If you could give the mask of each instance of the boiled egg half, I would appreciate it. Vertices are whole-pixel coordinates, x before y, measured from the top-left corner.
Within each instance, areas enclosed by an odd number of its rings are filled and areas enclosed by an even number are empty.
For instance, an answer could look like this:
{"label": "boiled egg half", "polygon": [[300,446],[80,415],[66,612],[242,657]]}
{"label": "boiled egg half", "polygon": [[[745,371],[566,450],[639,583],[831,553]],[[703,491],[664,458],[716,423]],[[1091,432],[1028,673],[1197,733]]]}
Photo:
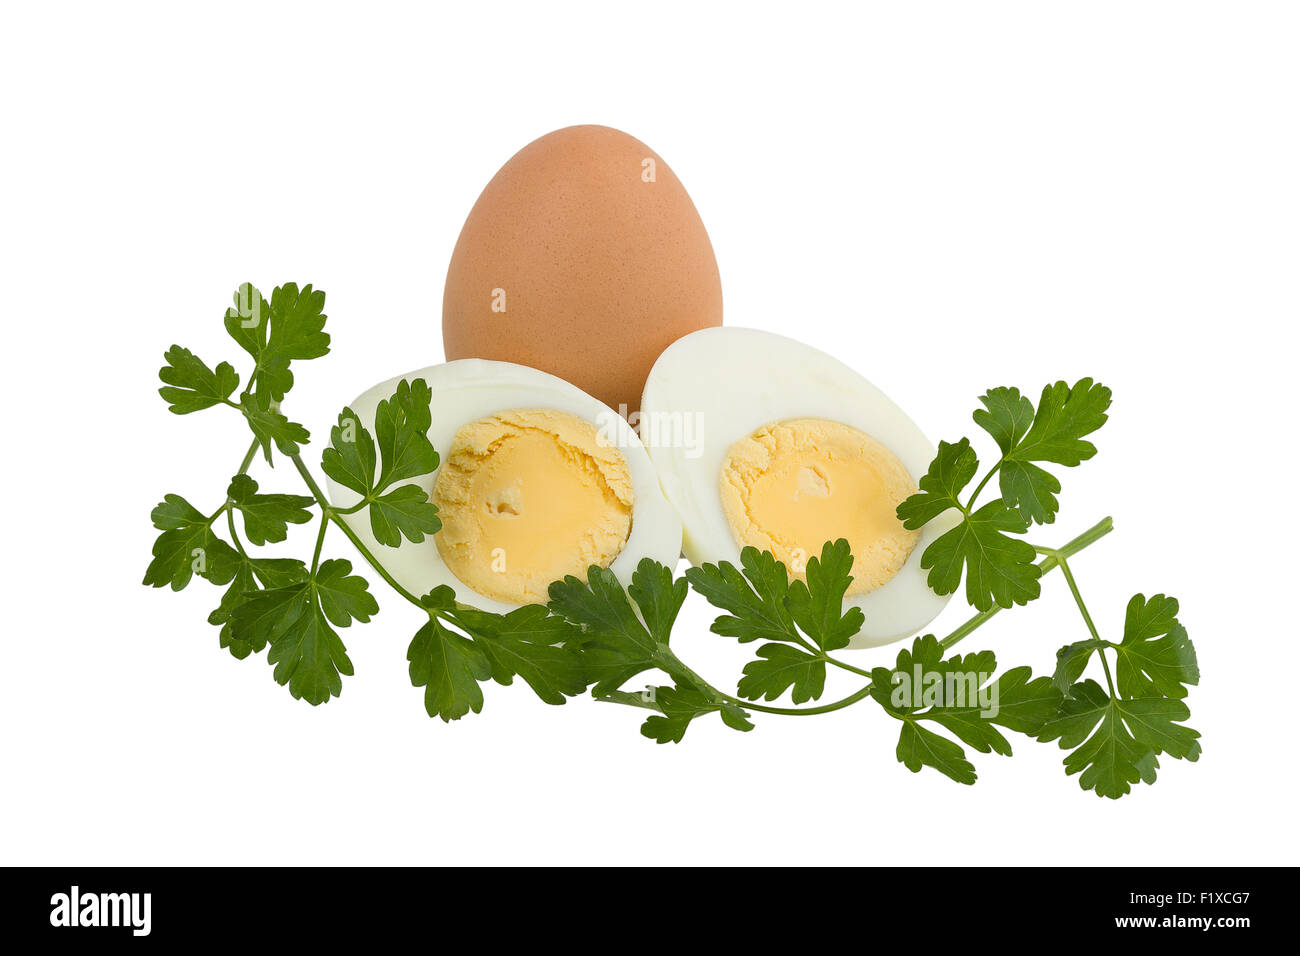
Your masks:
{"label": "boiled egg half", "polygon": [[662,353],[648,376],[638,425],[665,492],[682,520],[684,553],[694,565],[727,561],[739,567],[742,547],[771,551],[794,577],[802,577],[809,558],[819,555],[825,542],[846,537],[854,555],[853,578],[843,605],[861,607],[866,623],[851,645],[865,648],[916,634],[940,612],[949,599],[930,590],[919,561],[926,545],[955,524],[955,515],[941,516],[917,532],[904,529],[894,509],[916,489],[936,450],[910,418],[873,384],[835,358],[789,338],[757,330],[724,327],[701,330],[679,339]]}
{"label": "boiled egg half", "polygon": [[[665,498],[646,450],[626,420],[596,399],[560,378],[523,365],[469,358],[423,369],[375,385],[349,406],[372,435],[379,402],[390,398],[402,380],[425,379],[433,392],[428,436],[439,456],[437,471],[404,481],[418,485],[438,507],[443,529],[419,542],[403,539],[397,547],[385,547],[374,538],[366,508],[342,518],[404,588],[420,596],[440,585],[452,586],[460,602],[500,614],[529,603],[546,603],[548,584],[570,573],[584,578],[591,563],[609,568],[625,586],[642,557],[650,557],[672,568],[680,555],[681,525],[675,511]],[[328,493],[335,506],[345,510],[361,501],[359,493],[330,480]]]}

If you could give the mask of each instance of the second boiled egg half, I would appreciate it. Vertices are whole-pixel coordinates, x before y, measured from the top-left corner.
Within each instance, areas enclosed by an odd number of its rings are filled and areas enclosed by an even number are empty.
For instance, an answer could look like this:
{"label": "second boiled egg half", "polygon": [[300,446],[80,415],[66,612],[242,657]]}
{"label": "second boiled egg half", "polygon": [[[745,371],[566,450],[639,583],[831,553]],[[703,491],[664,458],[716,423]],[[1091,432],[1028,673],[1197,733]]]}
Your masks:
{"label": "second boiled egg half", "polygon": [[795,577],[802,577],[809,558],[819,555],[825,542],[846,537],[853,553],[852,581],[843,605],[861,607],[866,623],[851,646],[873,646],[911,635],[927,625],[948,601],[930,589],[919,561],[926,545],[954,525],[955,515],[941,516],[918,531],[906,531],[895,515],[897,504],[916,491],[936,449],[908,416],[874,385],[835,358],[797,341],[757,330],[724,327],[698,331],[679,339],[660,356],[650,373],[642,400],[639,427],[665,492],[682,520],[684,554],[694,565],[727,561],[738,567],[743,546],[771,551]]}
{"label": "second boiled egg half", "polygon": [[[546,603],[548,584],[569,574],[585,578],[588,565],[608,567],[625,586],[644,556],[672,567],[680,555],[682,524],[664,496],[645,447],[625,420],[595,398],[553,375],[511,363],[467,359],[421,369],[373,386],[349,405],[361,424],[373,433],[378,403],[391,397],[401,380],[425,379],[433,394],[428,436],[440,458],[437,471],[411,479],[437,504],[443,529],[417,543],[404,539],[394,548],[376,541],[365,509],[342,517],[363,543],[375,553],[400,585],[419,596],[443,584],[455,589],[458,601],[501,614],[524,604]],[[359,493],[330,480],[329,496],[343,510],[361,501]]]}

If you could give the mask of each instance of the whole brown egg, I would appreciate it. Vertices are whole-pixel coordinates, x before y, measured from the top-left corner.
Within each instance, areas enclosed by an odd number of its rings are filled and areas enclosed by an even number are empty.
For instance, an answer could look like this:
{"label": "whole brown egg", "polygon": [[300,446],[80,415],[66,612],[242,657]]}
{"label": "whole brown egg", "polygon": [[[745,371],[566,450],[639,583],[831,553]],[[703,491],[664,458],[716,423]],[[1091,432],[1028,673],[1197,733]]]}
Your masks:
{"label": "whole brown egg", "polygon": [[489,182],[470,212],[451,256],[443,299],[443,337],[447,360],[476,357],[528,365],[568,380],[613,408],[628,413],[637,411],[648,372],[662,350],[686,333],[722,324],[722,295],[715,255],[700,216],[676,175],[655,152],[635,138],[609,127],[586,125],[565,128],[540,137],[515,154]]}

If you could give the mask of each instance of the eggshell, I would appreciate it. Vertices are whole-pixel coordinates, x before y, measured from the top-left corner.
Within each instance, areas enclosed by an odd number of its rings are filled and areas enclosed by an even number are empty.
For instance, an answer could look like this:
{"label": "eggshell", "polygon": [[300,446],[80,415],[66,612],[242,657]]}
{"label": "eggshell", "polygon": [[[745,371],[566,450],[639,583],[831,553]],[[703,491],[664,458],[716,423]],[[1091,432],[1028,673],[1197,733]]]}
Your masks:
{"label": "eggshell", "polygon": [[457,241],[447,274],[443,307],[443,340],[447,359],[482,358],[531,366],[567,380],[616,410],[637,411],[648,371],[664,349],[686,333],[722,324],[722,295],[717,264],[707,232],[688,194],[664,160],[639,140],[609,127],[586,125],[557,130],[527,145],[503,166],[476,201]]}

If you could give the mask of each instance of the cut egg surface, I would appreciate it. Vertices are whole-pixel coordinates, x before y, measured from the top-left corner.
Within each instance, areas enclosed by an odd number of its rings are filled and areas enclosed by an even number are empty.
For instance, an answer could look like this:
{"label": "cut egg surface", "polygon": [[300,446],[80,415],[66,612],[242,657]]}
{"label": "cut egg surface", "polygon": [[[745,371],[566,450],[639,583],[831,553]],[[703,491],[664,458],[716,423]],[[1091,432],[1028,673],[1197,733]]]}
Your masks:
{"label": "cut egg surface", "polygon": [[[638,436],[623,418],[596,399],[562,379],[522,365],[467,358],[415,371],[377,384],[348,406],[372,435],[379,403],[391,397],[401,380],[425,379],[432,392],[429,438],[440,458],[437,471],[401,483],[418,485],[438,507],[443,529],[418,543],[403,539],[398,547],[385,547],[374,538],[367,509],[341,517],[405,589],[422,596],[440,585],[450,585],[462,603],[500,614],[529,603],[546,603],[548,584],[571,573],[585,579],[590,563],[609,568],[626,587],[639,561],[646,556],[673,568],[681,552],[681,524],[662,492],[654,468]],[[328,497],[341,510],[360,502],[360,494],[329,479]]]}
{"label": "cut egg surface", "polygon": [[743,546],[771,551],[794,577],[803,578],[808,559],[819,556],[825,541],[847,538],[855,561],[844,607],[861,607],[866,622],[850,647],[876,646],[906,637],[925,627],[948,602],[928,587],[919,559],[929,543],[956,524],[956,513],[940,516],[918,532],[905,530],[895,514],[897,505],[915,491],[934,456],[935,448],[906,414],[875,386],[836,358],[777,334],[742,328],[712,328],[691,333],[670,345],[652,368],[642,400],[638,426],[664,491],[683,522],[683,552],[693,565],[726,561],[738,567]]}

